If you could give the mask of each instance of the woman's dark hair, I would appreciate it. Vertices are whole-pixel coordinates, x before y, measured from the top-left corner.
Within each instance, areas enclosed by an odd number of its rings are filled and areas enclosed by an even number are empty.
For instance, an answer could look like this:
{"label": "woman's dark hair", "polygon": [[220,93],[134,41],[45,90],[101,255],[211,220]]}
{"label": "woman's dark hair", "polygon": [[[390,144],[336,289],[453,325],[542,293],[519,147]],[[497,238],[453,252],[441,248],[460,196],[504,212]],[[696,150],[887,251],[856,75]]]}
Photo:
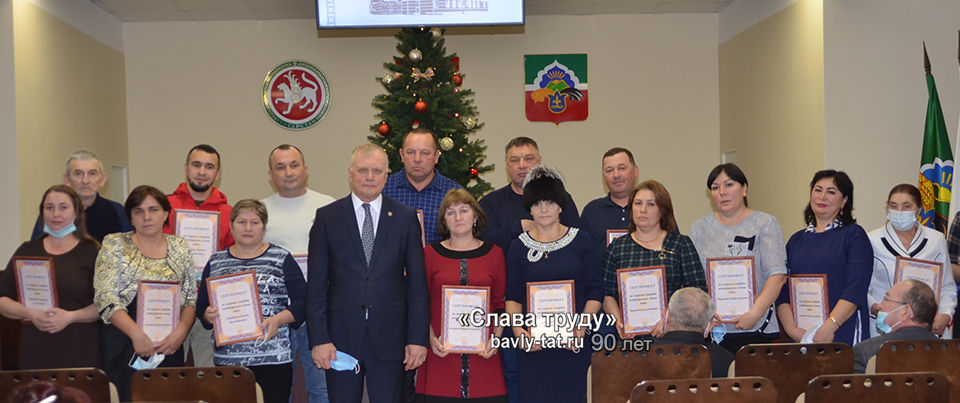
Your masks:
{"label": "woman's dark hair", "polygon": [[438,232],[442,239],[447,240],[451,235],[445,221],[445,214],[447,209],[454,204],[458,203],[462,203],[470,207],[473,211],[476,220],[473,226],[472,233],[475,238],[478,238],[485,228],[487,224],[487,216],[474,197],[467,191],[463,189],[451,189],[444,197],[438,210]]}
{"label": "woman's dark hair", "polygon": [[[830,169],[818,171],[814,176],[810,183],[810,191],[812,192],[817,182],[823,179],[828,178],[832,179],[835,185],[842,195],[847,198],[847,202],[843,205],[836,218],[840,220],[842,226],[857,222],[852,213],[854,200],[853,194],[854,190],[854,186],[848,175],[844,172]],[[804,219],[807,224],[816,223],[816,218],[808,200],[804,213]]]}
{"label": "woman's dark hair", "polygon": [[77,193],[71,187],[61,184],[51,186],[44,192],[39,205],[39,219],[43,222],[44,205],[47,197],[50,193],[55,192],[66,194],[71,200],[75,215],[74,224],[76,228],[74,233],[80,240],[90,242],[98,247],[101,245],[97,241],[88,234],[86,226],[85,215],[85,210],[82,204],[82,201]]}
{"label": "woman's dark hair", "polygon": [[912,197],[915,205],[917,205],[919,209],[923,207],[921,193],[917,187],[911,184],[902,183],[897,185],[892,188],[888,195],[887,203],[889,203],[890,199],[894,194],[899,193],[903,193],[908,195]]}
{"label": "woman's dark hair", "polygon": [[639,190],[650,190],[654,195],[654,199],[657,206],[660,211],[659,227],[668,233],[676,231],[678,227],[675,219],[671,196],[663,184],[654,180],[648,180],[638,185],[632,192],[629,199],[630,213],[630,221],[628,225],[628,231],[632,233],[638,229],[633,218],[635,205],[634,201]]}
{"label": "woman's dark hair", "polygon": [[171,211],[171,206],[165,194],[155,187],[148,185],[140,185],[132,190],[125,201],[124,208],[128,220],[132,222],[132,210],[142,204],[148,196],[156,200],[163,210],[168,213]]}
{"label": "woman's dark hair", "polygon": [[[724,173],[732,180],[744,186],[748,186],[748,181],[743,171],[736,165],[732,163],[726,163],[715,166],[709,174],[707,180],[706,185],[708,189],[711,189],[713,183],[720,174]],[[748,206],[747,196],[743,196],[744,207]]]}

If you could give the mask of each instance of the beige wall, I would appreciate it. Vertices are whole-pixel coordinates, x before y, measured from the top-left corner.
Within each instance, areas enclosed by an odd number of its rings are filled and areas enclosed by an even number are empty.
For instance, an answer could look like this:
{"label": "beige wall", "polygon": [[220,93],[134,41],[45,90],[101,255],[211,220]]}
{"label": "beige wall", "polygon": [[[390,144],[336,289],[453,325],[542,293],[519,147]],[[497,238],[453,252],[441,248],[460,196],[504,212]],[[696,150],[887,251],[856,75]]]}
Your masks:
{"label": "beige wall", "polygon": [[34,223],[41,194],[50,185],[62,182],[65,156],[76,148],[84,147],[92,149],[100,155],[108,172],[110,165],[127,165],[124,59],[123,54],[93,39],[34,5],[23,1],[13,1],[16,84],[16,117],[20,178],[19,190],[20,236],[26,240]]}
{"label": "beige wall", "polygon": [[856,216],[863,227],[869,231],[882,225],[886,216],[884,204],[889,190],[898,183],[917,183],[927,100],[927,94],[922,61],[922,42],[926,41],[950,139],[956,145],[957,118],[960,111],[960,82],[958,78],[957,31],[960,26],[960,2],[952,0],[919,0],[907,2],[896,0],[847,0],[824,2],[824,66],[826,147],[824,151],[826,166],[846,170],[854,181]]}
{"label": "beige wall", "polygon": [[[488,142],[488,160],[498,168],[487,177],[497,188],[505,183],[502,147],[512,136],[527,135],[539,141],[546,163],[560,168],[579,207],[604,193],[599,166],[601,154],[612,146],[627,146],[637,154],[643,178],[657,178],[672,191],[681,228],[685,233],[693,219],[710,211],[702,182],[709,169],[719,161],[718,142],[717,15],[604,15],[600,16],[529,16],[523,34],[447,36],[447,50],[460,54],[465,86],[476,91],[480,118],[487,125],[478,135]],[[125,24],[126,73],[131,185],[150,183],[170,192],[183,178],[182,164],[188,147],[204,141],[217,147],[224,159],[221,187],[232,202],[248,197],[261,198],[272,193],[266,175],[266,155],[273,146],[286,141],[303,147],[311,173],[310,188],[342,198],[348,191],[345,172],[349,150],[365,140],[374,114],[370,101],[383,89],[374,79],[384,73],[382,66],[395,52],[394,37],[317,38],[313,20],[274,21],[134,23]],[[590,118],[586,121],[560,124],[527,122],[524,115],[522,58],[525,53],[589,53]],[[325,119],[312,129],[300,132],[287,131],[270,122],[259,103],[259,92],[266,72],[281,61],[293,58],[314,61],[325,74],[332,87],[332,104]]]}
{"label": "beige wall", "polygon": [[[14,45],[13,0],[0,0],[0,189],[18,189],[19,183],[19,174],[17,149],[15,84],[14,65]],[[0,259],[11,255],[20,242],[19,225],[20,221],[19,198],[8,195],[4,200],[4,208],[0,209],[0,228],[5,228],[0,233]]]}
{"label": "beige wall", "polygon": [[745,172],[750,183],[749,196],[750,206],[778,217],[785,234],[790,235],[803,225],[802,210],[808,200],[808,185],[813,173],[824,167],[823,12],[821,0],[801,0],[719,45],[720,109],[720,151],[736,150],[736,162]]}

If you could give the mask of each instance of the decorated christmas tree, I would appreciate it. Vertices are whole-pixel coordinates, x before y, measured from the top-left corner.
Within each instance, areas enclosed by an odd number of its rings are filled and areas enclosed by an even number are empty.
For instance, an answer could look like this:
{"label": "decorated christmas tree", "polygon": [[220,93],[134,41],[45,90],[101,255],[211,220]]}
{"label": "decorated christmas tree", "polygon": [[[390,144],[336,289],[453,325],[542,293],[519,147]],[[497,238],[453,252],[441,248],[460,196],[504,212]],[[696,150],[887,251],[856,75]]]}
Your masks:
{"label": "decorated christmas tree", "polygon": [[486,147],[482,139],[470,138],[484,125],[478,121],[473,99],[474,92],[461,86],[465,77],[459,72],[459,58],[454,54],[446,55],[442,28],[403,28],[396,36],[399,42],[396,48],[401,56],[394,56],[392,62],[383,63],[388,72],[380,81],[387,92],[374,97],[372,104],[379,111],[376,116],[377,122],[371,125],[371,130],[377,134],[367,137],[372,143],[380,145],[387,151],[391,172],[398,172],[402,167],[399,153],[404,135],[414,129],[422,127],[432,131],[438,139],[441,154],[437,168],[441,174],[464,186],[477,199],[493,187],[479,176],[493,169],[493,165],[484,165]]}

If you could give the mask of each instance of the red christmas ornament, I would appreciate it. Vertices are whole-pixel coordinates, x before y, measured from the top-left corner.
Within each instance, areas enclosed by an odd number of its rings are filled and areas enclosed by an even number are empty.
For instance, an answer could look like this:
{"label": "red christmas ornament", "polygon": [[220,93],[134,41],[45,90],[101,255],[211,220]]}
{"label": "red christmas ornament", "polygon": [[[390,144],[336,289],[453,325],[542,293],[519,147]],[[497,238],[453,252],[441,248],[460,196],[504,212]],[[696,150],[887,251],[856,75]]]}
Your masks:
{"label": "red christmas ornament", "polygon": [[456,74],[452,76],[452,81],[455,85],[460,86],[462,83],[462,78],[460,75]]}
{"label": "red christmas ornament", "polygon": [[458,119],[460,119],[460,114],[458,113],[454,113],[454,117]]}
{"label": "red christmas ornament", "polygon": [[421,123],[419,120],[413,120],[412,124],[412,128],[415,129],[419,128]]}
{"label": "red christmas ornament", "polygon": [[378,129],[378,133],[382,136],[386,137],[390,134],[391,130],[390,126],[384,122],[383,122],[379,125]]}
{"label": "red christmas ornament", "polygon": [[428,107],[426,102],[425,102],[421,99],[416,102],[414,106],[414,110],[418,113],[422,113],[426,112]]}
{"label": "red christmas ornament", "polygon": [[476,178],[478,177],[479,173],[478,169],[474,167],[471,167],[469,170],[469,175],[470,173],[471,177]]}

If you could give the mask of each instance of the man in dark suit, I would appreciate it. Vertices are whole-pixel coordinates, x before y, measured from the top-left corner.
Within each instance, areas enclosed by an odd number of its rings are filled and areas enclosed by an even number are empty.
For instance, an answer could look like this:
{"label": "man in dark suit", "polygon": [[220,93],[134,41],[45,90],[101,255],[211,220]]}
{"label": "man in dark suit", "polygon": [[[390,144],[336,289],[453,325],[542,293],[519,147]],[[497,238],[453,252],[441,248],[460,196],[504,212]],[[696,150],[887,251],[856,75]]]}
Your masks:
{"label": "man in dark suit", "polygon": [[694,287],[687,287],[676,291],[670,298],[666,315],[665,334],[660,338],[654,340],[652,344],[661,345],[700,344],[705,346],[710,354],[712,377],[717,378],[727,377],[728,370],[731,362],[735,359],[734,355],[716,343],[705,341],[705,335],[712,321],[715,310],[714,304],[710,296],[701,289]]}
{"label": "man in dark suit", "polygon": [[308,327],[313,361],[320,368],[328,370],[340,350],[360,361],[360,375],[350,371],[326,371],[330,402],[360,402],[365,378],[371,402],[400,402],[403,371],[417,368],[425,360],[429,338],[429,313],[420,226],[415,210],[381,195],[388,173],[387,156],[381,148],[371,144],[364,144],[354,149],[348,171],[352,191],[349,196],[318,209],[310,233],[308,267]]}
{"label": "man in dark suit", "polygon": [[903,280],[890,288],[879,305],[879,311],[877,319],[877,328],[884,334],[865,340],[854,347],[854,373],[864,373],[869,359],[877,354],[883,343],[887,341],[936,340],[937,336],[931,332],[931,326],[937,313],[938,307],[935,294],[927,284],[916,280]]}

